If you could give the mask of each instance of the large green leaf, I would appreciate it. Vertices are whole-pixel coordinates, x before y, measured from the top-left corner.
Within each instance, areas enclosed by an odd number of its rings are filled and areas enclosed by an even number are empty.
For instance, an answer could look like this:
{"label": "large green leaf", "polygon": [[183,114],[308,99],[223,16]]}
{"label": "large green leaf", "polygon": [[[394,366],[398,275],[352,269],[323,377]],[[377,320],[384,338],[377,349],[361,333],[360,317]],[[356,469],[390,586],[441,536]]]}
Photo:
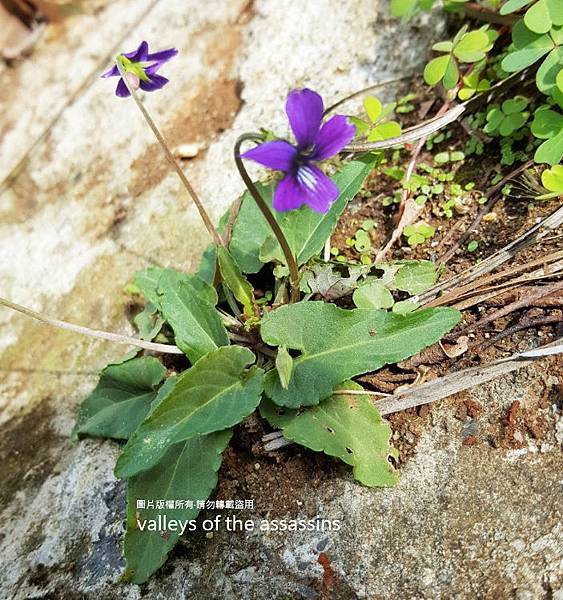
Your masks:
{"label": "large green leaf", "polygon": [[[332,177],[340,191],[340,195],[327,213],[322,214],[312,211],[308,206],[304,206],[297,210],[276,214],[277,219],[299,264],[303,264],[322,250],[326,241],[335,229],[338,220],[349,201],[357,194],[366,178],[370,173],[377,160],[376,155],[366,154],[356,159],[346,163],[344,167]],[[271,232],[263,245],[260,252],[262,261],[266,262],[274,259],[285,263],[285,257],[276,239]]]}
{"label": "large green leaf", "polygon": [[119,364],[107,366],[102,372],[98,385],[86,400],[81,405],[78,419],[73,432],[73,437],[78,438],[86,436],[127,439],[144,419],[157,395],[157,389],[167,370],[155,357],[140,357]]}
{"label": "large green leaf", "polygon": [[171,391],[149,415],[129,440],[117,462],[115,470],[117,476],[121,478],[130,477],[155,465],[173,444],[201,435],[228,428],[238,423],[255,409],[259,402],[263,387],[263,371],[257,367],[245,368],[255,360],[251,350],[238,346],[231,346],[218,349],[203,357],[191,368],[180,375]]}
{"label": "large green leaf", "polygon": [[316,404],[321,400],[328,397],[339,383],[354,376],[381,368],[384,364],[395,363],[408,357],[437,341],[460,320],[460,312],[449,308],[423,309],[404,316],[375,309],[363,309],[345,310],[331,304],[320,302],[305,302],[283,306],[263,316],[261,331],[263,340],[269,344],[299,350],[303,353],[293,360],[292,377],[287,389],[283,388],[275,370],[268,372],[265,381],[266,394],[277,404],[294,408]]}
{"label": "large green leaf", "polygon": [[[193,438],[184,442],[173,445],[153,468],[137,475],[128,480],[127,525],[124,546],[126,561],[126,568],[124,579],[139,584],[145,582],[164,562],[168,553],[176,543],[181,533],[181,526],[177,523],[194,520],[199,512],[196,502],[206,500],[217,484],[217,472],[221,463],[221,456],[231,436],[231,431],[227,430]],[[150,521],[160,521],[163,531],[152,531],[147,528],[156,529]],[[144,501],[145,508],[137,507],[137,500]],[[186,500],[193,501],[193,508],[187,507]],[[164,500],[164,508],[157,507],[157,503]],[[147,501],[151,501],[154,507],[146,508]]]}
{"label": "large green leaf", "polygon": [[172,328],[174,332],[176,345],[186,354],[193,364],[207,353],[230,343],[227,331],[214,305],[217,301],[216,290],[197,276],[186,276],[179,278],[174,274],[163,273],[158,279],[156,289],[157,300],[160,312]]}
{"label": "large green leaf", "polygon": [[[295,411],[280,407],[265,399],[260,406],[261,415],[273,426],[282,428],[284,437],[315,451],[320,451],[339,458],[346,463],[352,466],[355,478],[366,486],[374,487],[391,486],[397,482],[397,473],[389,462],[389,457],[398,458],[398,452],[390,446],[391,429],[387,422],[383,420],[368,396],[345,394],[334,394],[316,406]],[[360,386],[350,380],[337,387],[343,390],[363,390]]]}

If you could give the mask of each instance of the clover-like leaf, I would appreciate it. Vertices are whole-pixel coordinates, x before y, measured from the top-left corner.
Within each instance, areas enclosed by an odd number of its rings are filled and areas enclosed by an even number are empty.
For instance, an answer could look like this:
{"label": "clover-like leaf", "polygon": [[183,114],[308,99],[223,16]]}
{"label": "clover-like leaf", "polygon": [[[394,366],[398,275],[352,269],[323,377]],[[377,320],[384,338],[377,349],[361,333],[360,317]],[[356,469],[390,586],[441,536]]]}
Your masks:
{"label": "clover-like leaf", "polygon": [[367,282],[357,288],[353,294],[353,302],[357,308],[376,309],[387,309],[392,307],[394,303],[394,299],[391,293],[383,284],[376,280],[368,280]]}
{"label": "clover-like leaf", "polygon": [[385,364],[398,362],[437,341],[459,321],[459,312],[448,308],[424,309],[403,317],[391,314],[386,311],[361,309],[345,310],[324,302],[310,301],[281,307],[265,315],[262,320],[261,329],[262,339],[268,344],[301,351],[301,355],[293,358],[293,374],[288,388],[284,389],[275,370],[268,372],[265,381],[266,394],[277,404],[294,408],[301,406],[312,405],[329,396],[338,384],[351,377],[380,368]]}
{"label": "clover-like leaf", "polygon": [[[397,473],[390,463],[389,458],[398,458],[398,452],[390,445],[391,429],[388,423],[384,421],[368,396],[336,393],[318,405],[297,411],[282,408],[265,399],[260,406],[261,415],[274,427],[282,428],[284,437],[315,451],[321,451],[331,456],[335,456],[353,467],[354,477],[368,487],[383,487],[395,485],[397,479]],[[361,386],[351,381],[347,381],[336,388],[344,390],[362,390]]]}
{"label": "clover-like leaf", "polygon": [[515,49],[515,51],[509,53],[503,60],[501,64],[503,70],[509,73],[522,70],[533,64],[538,60],[551,51],[556,45],[552,36],[553,32],[549,34],[539,34],[529,30],[521,19],[514,26],[512,32],[512,38]]}
{"label": "clover-like leaf", "polygon": [[563,194],[563,165],[555,165],[549,169],[546,169],[542,174],[541,180],[544,187],[551,192]]}
{"label": "clover-like leaf", "polygon": [[263,371],[256,367],[247,368],[254,360],[254,356],[249,349],[239,346],[222,347],[204,356],[192,367],[181,374],[168,394],[149,415],[129,440],[117,462],[115,470],[117,476],[121,478],[132,476],[139,472],[150,468],[157,463],[172,445],[194,437],[229,428],[239,422],[253,411],[259,403],[263,387]]}
{"label": "clover-like leaf", "polygon": [[531,127],[532,134],[540,139],[545,140],[537,149],[534,156],[535,161],[541,163],[547,163],[553,166],[561,162],[563,155],[563,115],[551,109],[547,106],[542,106],[535,111]]}
{"label": "clover-like leaf", "polygon": [[103,370],[98,384],[92,393],[85,399],[80,408],[79,416],[73,432],[73,437],[78,438],[86,436],[120,439],[128,439],[147,415],[158,392],[158,387],[167,371],[158,359],[146,356],[132,359],[122,363],[108,366]]}
{"label": "clover-like leaf", "polygon": [[[167,555],[179,539],[181,532],[180,522],[186,523],[195,519],[199,512],[196,501],[206,501],[217,484],[217,472],[221,464],[221,456],[231,437],[231,431],[227,430],[196,437],[173,445],[166,452],[158,463],[152,468],[133,477],[128,480],[127,506],[127,525],[124,544],[124,551],[126,559],[126,569],[123,580],[139,584],[144,583],[164,562]],[[160,522],[166,527],[164,531],[156,531],[150,526],[151,521]],[[156,503],[164,501],[164,508],[158,507]],[[192,505],[190,509],[185,499],[189,499]],[[137,501],[141,501],[144,507],[139,507]]]}

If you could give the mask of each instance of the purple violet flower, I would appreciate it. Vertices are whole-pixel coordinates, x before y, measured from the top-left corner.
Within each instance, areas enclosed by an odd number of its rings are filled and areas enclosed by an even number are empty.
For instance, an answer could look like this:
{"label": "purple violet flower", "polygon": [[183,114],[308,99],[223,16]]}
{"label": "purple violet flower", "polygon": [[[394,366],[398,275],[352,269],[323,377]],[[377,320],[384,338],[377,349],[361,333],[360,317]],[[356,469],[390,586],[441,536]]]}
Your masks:
{"label": "purple violet flower", "polygon": [[340,115],[334,116],[322,124],[324,105],[320,95],[309,89],[290,91],[286,103],[286,113],[297,142],[296,146],[284,140],[265,142],[242,154],[243,158],[252,160],[271,169],[283,171],[286,175],[278,184],[274,193],[273,206],[275,210],[282,212],[297,209],[306,204],[313,210],[319,213],[326,213],[339,194],[339,190],[335,183],[318,168],[315,163],[331,157],[339,152],[351,141],[355,134],[355,127],[348,122],[347,117]]}
{"label": "purple violet flower", "polygon": [[[157,73],[158,69],[178,53],[178,49],[172,48],[152,53],[149,53],[149,47],[147,41],[143,41],[135,51],[118,55],[117,59],[121,64],[127,75],[130,83],[134,89],[140,89],[148,92],[160,89],[170,81]],[[115,93],[119,97],[128,97],[130,94],[125,83],[121,77],[118,67],[115,65],[100,77],[104,78],[115,77],[120,77]]]}

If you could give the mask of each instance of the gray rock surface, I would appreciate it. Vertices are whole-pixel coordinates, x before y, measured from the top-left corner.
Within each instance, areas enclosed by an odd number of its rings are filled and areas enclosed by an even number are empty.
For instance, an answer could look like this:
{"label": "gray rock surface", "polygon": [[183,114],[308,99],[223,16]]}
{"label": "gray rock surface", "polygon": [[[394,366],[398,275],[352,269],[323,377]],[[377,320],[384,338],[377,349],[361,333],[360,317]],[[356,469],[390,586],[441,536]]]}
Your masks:
{"label": "gray rock surface", "polygon": [[[324,551],[335,569],[333,598],[521,598],[562,597],[561,457],[552,392],[558,382],[547,363],[476,389],[469,395],[484,406],[478,417],[459,416],[460,397],[439,404],[425,418],[412,417],[418,440],[394,490],[369,490],[355,484],[344,467],[325,476],[298,479],[287,504],[273,506],[285,483],[271,482],[267,471],[284,469],[262,458],[263,491],[251,516],[256,519],[321,517],[343,521],[340,532],[250,534],[219,532],[210,539],[198,534],[179,545],[162,571],[144,587],[120,584],[125,489],[111,474],[118,450],[117,444],[88,440],[75,444],[68,441],[79,403],[95,387],[97,370],[123,354],[123,348],[50,329],[1,309],[0,314],[0,528],[0,598],[319,598],[323,570],[317,559]],[[407,27],[389,18],[384,0],[284,2],[260,1],[99,0],[88,4],[86,13],[49,27],[30,58],[0,72],[0,179],[6,178],[0,192],[0,294],[52,316],[103,329],[130,333],[122,290],[134,272],[152,263],[193,270],[207,241],[202,225],[131,103],[113,96],[113,83],[97,78],[115,49],[133,49],[144,37],[157,46],[177,45],[181,55],[165,69],[172,83],[161,93],[146,96],[146,102],[173,145],[196,144],[200,152],[184,166],[216,219],[242,190],[230,154],[237,135],[264,125],[284,132],[283,100],[289,88],[308,84],[331,100],[381,79],[407,74],[422,66],[429,40],[438,37],[442,24],[431,17]],[[521,449],[486,442],[503,438],[494,425],[516,400],[538,414],[546,426],[537,440],[528,430],[521,434]],[[462,445],[469,432],[476,433],[477,445]],[[538,397],[549,399],[537,409]]]}

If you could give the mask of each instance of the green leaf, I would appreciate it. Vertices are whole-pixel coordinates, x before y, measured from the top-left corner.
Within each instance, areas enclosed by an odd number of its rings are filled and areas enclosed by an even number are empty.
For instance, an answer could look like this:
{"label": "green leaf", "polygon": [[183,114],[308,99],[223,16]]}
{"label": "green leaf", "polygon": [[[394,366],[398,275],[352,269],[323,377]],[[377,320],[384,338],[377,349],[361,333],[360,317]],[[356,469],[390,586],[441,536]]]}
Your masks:
{"label": "green leaf", "polygon": [[[212,287],[213,295],[209,290],[210,286],[196,276],[180,278],[164,274],[158,279],[157,292],[161,313],[174,331],[176,344],[188,357],[193,364],[204,355],[220,347],[229,345],[229,339],[227,331],[214,305],[216,301],[216,292]],[[212,298],[215,302],[209,302]]]}
{"label": "green leaf", "polygon": [[323,302],[314,301],[283,306],[265,315],[262,320],[261,332],[263,340],[270,345],[281,346],[302,351],[301,355],[293,360],[293,376],[287,390],[282,389],[276,370],[268,372],[265,381],[266,393],[277,404],[294,408],[301,406],[312,405],[329,396],[338,384],[351,377],[378,369],[386,364],[398,362],[437,341],[459,321],[460,315],[458,311],[446,308],[420,310],[405,318],[398,317],[382,310],[369,310],[363,309],[345,310]]}
{"label": "green leaf", "polygon": [[531,31],[527,28],[522,19],[515,24],[512,33],[513,41],[516,51],[509,53],[503,60],[501,65],[503,70],[509,72],[513,72],[521,70],[533,64],[552,49],[554,45],[553,41],[549,35],[543,34],[537,34]]}
{"label": "green leaf", "polygon": [[254,295],[254,291],[251,285],[241,272],[238,266],[227,249],[223,247],[218,247],[218,260],[221,274],[227,287],[232,291],[234,296],[243,306],[245,315],[251,317],[256,315],[256,305]]}
{"label": "green leaf", "polygon": [[501,136],[509,136],[515,131],[521,128],[526,122],[528,117],[528,113],[514,113],[506,116],[503,120],[499,128],[499,132]]}
{"label": "green leaf", "polygon": [[128,439],[145,417],[157,395],[157,389],[167,370],[155,357],[138,357],[120,364],[108,366],[103,370],[98,384],[92,393],[85,399],[80,408],[79,416],[72,435],[76,439],[86,436]]}
{"label": "green leaf", "polygon": [[556,77],[556,84],[559,90],[559,91],[563,93],[563,66],[559,71]]}
{"label": "green leaf", "polygon": [[503,15],[509,14],[515,12],[520,9],[534,1],[535,0],[507,0],[500,9],[500,14]]}
{"label": "green leaf", "polygon": [[550,169],[546,169],[542,174],[541,180],[544,187],[548,190],[552,192],[563,193],[563,165],[555,165]]}
{"label": "green leaf", "polygon": [[150,341],[153,340],[160,331],[164,322],[160,316],[156,307],[151,302],[147,302],[143,310],[134,317],[133,321],[139,332],[139,337],[144,340]]}
{"label": "green leaf", "polygon": [[284,389],[288,388],[292,373],[293,367],[293,360],[286,347],[282,345],[279,348],[276,357],[275,364],[281,384]]}
{"label": "green leaf", "polygon": [[263,387],[263,371],[257,367],[245,368],[255,360],[251,350],[238,346],[231,346],[219,349],[204,356],[192,367],[178,377],[173,388],[135,432],[125,447],[116,464],[115,473],[120,478],[130,477],[155,465],[173,444],[201,435],[228,428],[239,422],[253,411],[259,403]]}
{"label": "green leaf", "polygon": [[507,115],[508,115],[523,111],[528,105],[528,101],[525,97],[518,96],[516,98],[510,99],[505,100],[502,104],[502,111]]}
{"label": "green leaf", "polygon": [[[437,279],[437,271],[432,261],[424,260],[406,260],[404,261],[397,261],[387,264],[391,266],[395,266],[399,265],[399,269],[393,279],[390,285],[392,289],[396,289],[407,292],[412,295],[420,294],[434,285]],[[384,265],[378,265],[379,268]]]}
{"label": "green leaf", "polygon": [[[239,213],[233,229],[229,250],[243,273],[256,273],[263,267],[263,263],[260,259],[260,248],[272,233],[268,223],[249,192],[245,191]],[[271,208],[275,182],[267,185],[257,182],[255,184],[259,192]]]}
{"label": "green leaf", "polygon": [[389,290],[378,281],[368,281],[355,290],[353,294],[353,302],[357,308],[372,309],[384,309],[391,308],[394,303],[393,297]]}
{"label": "green leaf", "polygon": [[[536,75],[536,83],[539,90],[545,94],[549,94],[553,88],[557,85],[557,78],[561,72],[563,74],[563,47],[560,46],[553,49],[544,60],[538,69]],[[560,80],[563,86],[563,76]]]}
{"label": "green leaf", "polygon": [[[185,522],[194,520],[200,511],[196,507],[197,500],[206,501],[217,484],[217,472],[221,463],[221,456],[231,437],[231,431],[227,430],[193,438],[174,445],[165,453],[160,462],[151,469],[132,477],[128,482],[127,511],[127,528],[125,536],[124,549],[126,560],[126,569],[123,580],[139,584],[144,583],[163,563],[180,536],[180,526],[170,524],[179,521]],[[165,531],[152,531],[148,529],[150,521],[158,521],[159,518],[169,524]],[[137,500],[154,501],[155,508],[137,508]],[[176,501],[180,500],[185,503],[187,499],[192,500],[195,508],[180,507],[176,508]],[[156,503],[162,499],[165,503],[165,508],[156,508]],[[167,507],[165,501],[174,502],[174,508]]]}
{"label": "green leaf", "polygon": [[427,84],[433,86],[437,84],[444,76],[450,60],[449,54],[432,59],[429,63],[426,64],[424,71],[424,79]]}
{"label": "green leaf", "polygon": [[437,43],[432,46],[432,50],[440,52],[450,53],[452,51],[453,47],[453,43],[450,41],[443,41]]}
{"label": "green leaf", "polygon": [[382,113],[383,107],[380,101],[375,97],[370,96],[366,97],[363,104],[366,111],[367,115],[371,122],[375,124],[380,117]]}
{"label": "green leaf", "polygon": [[[387,422],[382,419],[368,395],[334,394],[317,406],[298,411],[282,409],[266,399],[260,406],[261,415],[268,420],[273,427],[281,427],[286,438],[315,451],[320,451],[335,457],[352,466],[355,478],[366,486],[373,487],[382,487],[395,485],[398,477],[397,473],[389,462],[389,457],[398,458],[398,452],[390,445],[391,429]],[[351,381],[347,381],[337,388],[345,390],[363,390],[360,386]]]}
{"label": "green leaf", "polygon": [[216,263],[217,259],[216,252],[216,247],[214,244],[210,244],[203,253],[201,257],[197,273],[197,276],[207,283],[212,286],[214,282],[216,270]]}
{"label": "green leaf", "polygon": [[497,107],[492,107],[487,113],[486,118],[487,122],[483,129],[487,133],[493,133],[498,129],[504,118],[503,112]]}
{"label": "green leaf", "polygon": [[[303,264],[322,251],[326,240],[332,233],[341,214],[349,201],[357,194],[366,178],[372,170],[377,160],[377,156],[373,154],[364,154],[356,159],[346,163],[344,167],[332,177],[340,191],[339,197],[333,204],[328,212],[324,214],[316,213],[306,206],[296,210],[277,214],[276,216],[292,250],[296,256],[299,264]],[[285,264],[285,259],[276,239],[270,232],[270,237],[263,246],[261,252],[261,260],[265,262],[274,259]]]}
{"label": "green leaf", "polygon": [[140,290],[144,297],[156,307],[160,311],[161,309],[160,304],[161,294],[158,287],[173,287],[178,284],[185,282],[195,289],[206,301],[215,305],[218,300],[215,288],[197,275],[186,274],[169,268],[150,267],[144,271],[136,273],[134,279],[134,283]]}
{"label": "green leaf", "polygon": [[484,58],[486,54],[486,49],[490,46],[489,38],[486,32],[481,30],[476,30],[465,34],[459,43],[453,48],[453,53],[457,58],[463,62],[470,63],[476,62]]}
{"label": "green leaf", "polygon": [[563,129],[558,134],[542,143],[537,149],[534,156],[535,163],[546,163],[553,166],[561,162],[563,155]]}
{"label": "green leaf", "polygon": [[534,120],[532,121],[531,128],[533,135],[541,139],[547,139],[556,136],[563,128],[563,115],[544,106],[536,110],[534,114]]}
{"label": "green leaf", "polygon": [[455,88],[458,82],[459,78],[459,72],[455,61],[453,57],[451,57],[447,65],[445,74],[443,80],[443,85],[446,90]]}
{"label": "green leaf", "polygon": [[548,7],[552,24],[556,26],[563,26],[563,3],[559,0],[546,0]]}
{"label": "green leaf", "polygon": [[395,17],[399,17],[410,18],[415,11],[417,7],[417,0],[391,0],[391,14]]}
{"label": "green leaf", "polygon": [[400,136],[402,131],[399,123],[394,121],[390,121],[383,123],[381,123],[373,128],[370,132],[367,138],[367,141],[380,141],[382,140]]}
{"label": "green leaf", "polygon": [[524,24],[532,31],[539,34],[543,34],[550,31],[552,24],[548,5],[546,0],[538,0],[535,4],[528,9],[524,17]]}

